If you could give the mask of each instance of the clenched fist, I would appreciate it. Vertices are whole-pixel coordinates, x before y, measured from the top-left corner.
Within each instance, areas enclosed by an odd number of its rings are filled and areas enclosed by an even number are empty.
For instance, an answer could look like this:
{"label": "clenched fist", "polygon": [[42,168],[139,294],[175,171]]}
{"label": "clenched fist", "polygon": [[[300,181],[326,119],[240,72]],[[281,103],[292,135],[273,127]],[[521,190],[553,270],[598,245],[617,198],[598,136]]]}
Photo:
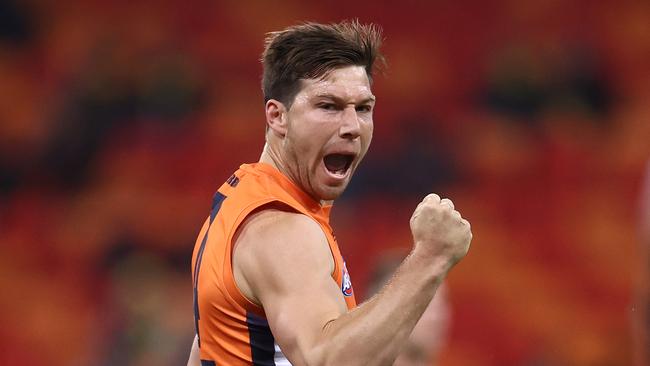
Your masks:
{"label": "clenched fist", "polygon": [[423,252],[435,259],[443,260],[450,268],[464,257],[468,251],[472,237],[471,228],[469,222],[463,218],[455,208],[451,200],[447,199],[441,199],[437,194],[428,194],[416,208],[410,220],[410,226],[414,240],[415,250]]}

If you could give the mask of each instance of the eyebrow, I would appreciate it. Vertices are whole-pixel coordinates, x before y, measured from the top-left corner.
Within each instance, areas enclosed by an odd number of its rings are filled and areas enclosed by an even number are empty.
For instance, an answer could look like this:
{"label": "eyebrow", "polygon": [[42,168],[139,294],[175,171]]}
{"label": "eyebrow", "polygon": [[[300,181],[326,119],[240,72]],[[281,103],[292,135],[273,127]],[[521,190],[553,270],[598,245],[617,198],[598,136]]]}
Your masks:
{"label": "eyebrow", "polygon": [[[329,93],[321,93],[323,94],[318,94],[314,97],[317,98],[328,98],[333,100],[339,103],[344,101],[343,100],[343,99],[339,97]],[[362,100],[358,103],[356,104],[363,104],[376,101],[376,97],[375,96],[371,94],[370,96]]]}

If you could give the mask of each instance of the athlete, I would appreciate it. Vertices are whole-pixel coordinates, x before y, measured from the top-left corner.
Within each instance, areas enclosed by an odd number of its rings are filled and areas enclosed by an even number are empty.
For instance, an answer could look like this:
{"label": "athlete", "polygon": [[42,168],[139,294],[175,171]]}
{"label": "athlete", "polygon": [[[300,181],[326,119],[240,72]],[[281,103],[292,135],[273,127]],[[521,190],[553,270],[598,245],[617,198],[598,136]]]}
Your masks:
{"label": "athlete", "polygon": [[194,310],[196,334],[188,365],[391,365],[448,272],[467,253],[472,236],[469,224],[454,207],[451,200],[430,194],[417,206],[410,221],[414,247],[387,285],[373,298],[357,307],[350,279],[329,223],[331,204],[344,190],[370,145],[373,129],[373,114],[376,99],[371,90],[372,73],[376,59],[380,60],[381,31],[375,26],[347,21],[328,25],[307,23],[269,34],[263,55],[263,91],[265,99],[266,142],[258,163],[242,165],[215,193],[211,212],[198,236],[192,259]]}

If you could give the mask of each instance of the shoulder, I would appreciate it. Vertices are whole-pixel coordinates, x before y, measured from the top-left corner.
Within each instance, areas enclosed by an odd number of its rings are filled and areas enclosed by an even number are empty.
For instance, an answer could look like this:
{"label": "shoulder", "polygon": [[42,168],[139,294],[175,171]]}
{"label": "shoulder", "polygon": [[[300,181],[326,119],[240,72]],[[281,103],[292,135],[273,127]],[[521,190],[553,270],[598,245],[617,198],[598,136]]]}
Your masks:
{"label": "shoulder", "polygon": [[237,247],[254,247],[258,249],[271,247],[277,249],[283,246],[293,246],[297,245],[308,248],[319,242],[327,244],[327,239],[320,225],[312,218],[281,202],[274,202],[258,208],[249,214],[239,227],[233,240]]}
{"label": "shoulder", "polygon": [[261,287],[270,286],[274,288],[282,288],[290,282],[307,275],[330,276],[334,268],[334,261],[325,235],[320,225],[311,218],[286,206],[274,204],[263,207],[250,214],[239,228],[233,240],[233,268],[237,284],[251,301],[260,304],[257,294],[261,292]]}

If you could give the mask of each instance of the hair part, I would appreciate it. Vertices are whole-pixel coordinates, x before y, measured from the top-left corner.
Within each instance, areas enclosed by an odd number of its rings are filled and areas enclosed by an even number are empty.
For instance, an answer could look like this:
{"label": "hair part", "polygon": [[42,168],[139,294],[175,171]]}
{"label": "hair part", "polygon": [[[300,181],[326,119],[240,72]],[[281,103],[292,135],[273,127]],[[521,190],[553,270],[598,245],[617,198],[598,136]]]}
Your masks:
{"label": "hair part", "polygon": [[265,42],[265,48],[261,58],[263,66],[262,88],[265,102],[271,99],[279,100],[289,108],[301,87],[301,79],[318,79],[326,77],[333,69],[349,66],[363,66],[371,82],[377,59],[381,65],[385,65],[385,60],[379,49],[382,42],[382,31],[380,27],[374,24],[362,24],[357,20],[347,20],[339,23],[323,24],[308,22],[289,27],[281,31],[272,32],[268,33]]}

